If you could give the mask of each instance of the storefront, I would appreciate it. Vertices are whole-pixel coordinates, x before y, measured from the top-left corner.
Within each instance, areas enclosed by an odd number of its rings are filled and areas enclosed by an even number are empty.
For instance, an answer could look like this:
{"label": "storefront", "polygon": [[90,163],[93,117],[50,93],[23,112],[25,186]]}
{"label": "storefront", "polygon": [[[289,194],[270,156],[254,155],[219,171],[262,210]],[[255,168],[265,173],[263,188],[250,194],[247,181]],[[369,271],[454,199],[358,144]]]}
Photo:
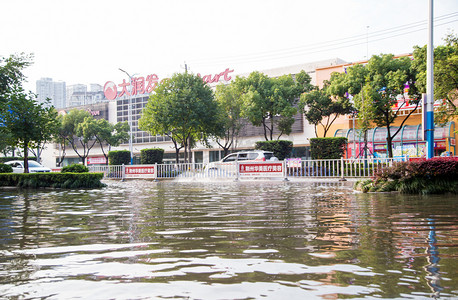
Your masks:
{"label": "storefront", "polygon": [[[367,144],[365,144],[363,130],[355,129],[337,129],[334,135],[336,137],[346,137],[348,141],[346,152],[346,158],[356,157],[357,158],[366,156],[371,157],[387,157],[387,146],[386,142],[387,132],[387,128],[377,127],[368,130],[366,134]],[[423,133],[421,124],[417,125],[404,125],[394,138],[392,143],[393,151],[393,155],[396,157],[406,156],[411,157],[424,157],[426,153],[426,142],[423,137]],[[434,142],[435,156],[456,156],[455,122],[451,122],[443,126],[436,126],[434,132]],[[392,135],[400,128],[394,126],[389,128]]]}

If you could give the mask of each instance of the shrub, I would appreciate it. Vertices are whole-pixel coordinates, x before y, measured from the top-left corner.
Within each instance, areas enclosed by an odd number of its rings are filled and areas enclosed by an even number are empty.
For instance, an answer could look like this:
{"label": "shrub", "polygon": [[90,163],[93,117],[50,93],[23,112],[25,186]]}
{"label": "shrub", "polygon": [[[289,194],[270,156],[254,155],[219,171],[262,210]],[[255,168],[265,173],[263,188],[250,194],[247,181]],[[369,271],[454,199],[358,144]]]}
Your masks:
{"label": "shrub", "polygon": [[383,169],[376,173],[373,179],[373,183],[377,191],[391,191],[395,190],[404,193],[436,194],[445,193],[458,193],[458,158],[454,157],[449,158],[445,157],[437,158],[395,163],[392,167]]}
{"label": "shrub", "polygon": [[12,167],[9,165],[4,164],[0,163],[0,173],[12,173],[13,171]]}
{"label": "shrub", "polygon": [[106,186],[101,181],[104,175],[103,173],[54,173],[50,172],[48,173],[18,173],[0,174],[0,186],[14,186],[24,188],[42,188],[46,187],[61,188],[98,188]]}
{"label": "shrub", "polygon": [[288,157],[290,156],[293,147],[293,143],[292,141],[282,140],[274,140],[272,141],[259,141],[255,143],[255,149],[258,150],[270,151],[274,153],[274,157],[275,155],[279,160],[283,160]]}
{"label": "shrub", "polygon": [[149,149],[142,149],[141,152],[141,164],[156,164],[154,163],[162,164],[163,161],[164,149],[158,148],[153,148]]}
{"label": "shrub", "polygon": [[131,156],[130,151],[126,150],[119,150],[117,151],[109,151],[108,156],[109,161],[109,165],[120,165],[124,164],[125,165],[129,165],[131,160]]}
{"label": "shrub", "polygon": [[311,153],[312,159],[339,159],[343,157],[347,142],[347,138],[341,137],[332,137],[328,138],[310,138],[311,149]]}
{"label": "shrub", "polygon": [[71,164],[73,165],[64,166],[61,170],[62,173],[85,173],[89,172],[89,168],[81,164]]}
{"label": "shrub", "polygon": [[[25,159],[22,157],[0,157],[0,163],[3,163],[14,160],[19,160],[23,161]],[[32,160],[36,161],[36,157],[32,156],[30,156],[29,155],[28,160]]]}

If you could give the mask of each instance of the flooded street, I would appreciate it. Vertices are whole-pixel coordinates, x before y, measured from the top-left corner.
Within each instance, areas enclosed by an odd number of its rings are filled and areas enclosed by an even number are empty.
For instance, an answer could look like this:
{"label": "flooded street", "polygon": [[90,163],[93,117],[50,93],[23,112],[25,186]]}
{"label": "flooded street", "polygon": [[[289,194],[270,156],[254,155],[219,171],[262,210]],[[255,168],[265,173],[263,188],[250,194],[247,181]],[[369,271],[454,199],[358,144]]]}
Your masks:
{"label": "flooded street", "polygon": [[109,181],[107,188],[91,190],[0,190],[0,299],[146,299],[169,298],[194,299],[289,299],[388,298],[423,299],[427,298],[458,299],[458,203],[456,195],[425,196],[413,195],[354,193],[350,183],[261,181],[256,182],[191,182]]}

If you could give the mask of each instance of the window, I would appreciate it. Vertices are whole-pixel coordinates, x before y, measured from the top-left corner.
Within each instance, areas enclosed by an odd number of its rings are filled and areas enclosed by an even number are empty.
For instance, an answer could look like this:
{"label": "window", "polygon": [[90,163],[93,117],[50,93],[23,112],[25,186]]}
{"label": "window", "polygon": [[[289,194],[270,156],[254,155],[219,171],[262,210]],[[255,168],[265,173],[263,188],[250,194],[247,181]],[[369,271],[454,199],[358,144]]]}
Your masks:
{"label": "window", "polygon": [[248,160],[248,154],[246,153],[240,153],[238,157],[239,162],[240,161],[244,160]]}
{"label": "window", "polygon": [[237,157],[237,154],[232,154],[230,155],[223,160],[223,162],[231,162],[236,161]]}

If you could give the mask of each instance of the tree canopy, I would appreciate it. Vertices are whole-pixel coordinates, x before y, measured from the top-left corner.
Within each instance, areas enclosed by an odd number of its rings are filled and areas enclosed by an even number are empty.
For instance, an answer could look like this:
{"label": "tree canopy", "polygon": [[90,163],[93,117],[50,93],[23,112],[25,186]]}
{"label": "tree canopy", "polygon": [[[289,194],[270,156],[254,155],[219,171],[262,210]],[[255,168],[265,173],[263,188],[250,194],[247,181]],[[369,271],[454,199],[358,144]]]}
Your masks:
{"label": "tree canopy", "polygon": [[[379,127],[386,127],[387,131],[387,149],[389,157],[393,157],[392,146],[392,140],[399,132],[406,121],[415,110],[418,105],[421,98],[416,87],[416,70],[411,67],[411,58],[407,57],[396,58],[391,54],[385,54],[379,56],[375,55],[368,61],[367,65],[357,65],[347,68],[346,73],[342,73],[330,79],[330,92],[333,96],[342,98],[343,97],[353,96],[355,108],[359,111],[364,112],[364,116],[368,118]],[[405,116],[397,130],[393,134],[390,127],[398,117],[400,112],[408,105],[414,105],[413,109]]]}
{"label": "tree canopy", "polygon": [[14,91],[16,88],[20,87],[22,83],[25,79],[25,75],[22,73],[23,69],[31,65],[33,59],[33,55],[31,54],[20,53],[20,54],[11,55],[7,58],[0,56],[0,104],[5,103],[8,99],[8,94]]}
{"label": "tree canopy", "polygon": [[[129,140],[129,126],[127,122],[120,122],[113,125],[104,119],[97,119],[86,118],[83,123],[87,123],[86,125],[82,125],[88,128],[92,128],[93,133],[95,138],[99,144],[103,154],[105,157],[108,165],[108,153],[112,146],[119,146],[120,144]],[[105,152],[105,146],[108,146],[108,150]]]}
{"label": "tree canopy", "polygon": [[151,95],[139,121],[139,127],[143,130],[147,131],[154,135],[162,135],[170,137],[175,146],[176,156],[177,163],[179,160],[179,150],[184,147],[185,155],[185,160],[187,163],[187,150],[192,148],[195,141],[200,141],[207,143],[209,137],[220,136],[223,128],[218,119],[218,105],[214,98],[213,91],[201,78],[196,75],[187,73],[176,73],[168,80],[162,83],[155,89],[155,93]]}
{"label": "tree canopy", "polygon": [[28,152],[31,147],[35,147],[44,142],[50,140],[52,136],[57,128],[57,113],[53,107],[48,107],[44,104],[37,102],[36,97],[33,93],[25,93],[21,88],[17,88],[9,94],[8,101],[4,110],[0,111],[0,124],[2,124],[3,129],[8,135],[10,144],[22,148],[24,155],[24,172],[28,174]]}
{"label": "tree canopy", "polygon": [[303,71],[298,75],[295,81],[291,75],[284,75],[277,78],[271,78],[260,72],[253,72],[247,77],[237,77],[233,84],[239,92],[244,103],[243,114],[254,126],[263,126],[265,140],[273,140],[274,131],[275,127],[280,132],[278,138],[283,134],[290,134],[292,125],[294,122],[294,116],[297,112],[296,104],[301,93],[307,91],[311,88],[309,75]]}
{"label": "tree canopy", "polygon": [[59,139],[68,143],[80,158],[84,165],[90,151],[97,141],[95,137],[96,131],[96,127],[94,126],[93,117],[88,111],[73,109],[61,118],[61,126],[59,129]]}
{"label": "tree canopy", "polygon": [[233,85],[220,84],[216,87],[215,98],[219,105],[219,121],[223,128],[223,130],[220,136],[215,137],[216,142],[224,151],[224,157],[228,154],[231,147],[236,147],[237,138],[244,124],[242,117],[242,102],[239,94]]}
{"label": "tree canopy", "polygon": [[[439,123],[446,123],[458,115],[458,35],[448,34],[445,39],[445,45],[435,46],[434,53],[434,96],[435,100],[443,100],[442,104],[435,113],[435,119]],[[426,57],[427,45],[421,47],[415,46],[413,54],[414,60],[412,63],[414,69],[418,72],[417,85],[420,92],[426,93]]]}
{"label": "tree canopy", "polygon": [[333,98],[330,94],[328,90],[329,83],[326,83],[322,89],[317,88],[307,93],[302,94],[300,98],[299,106],[304,115],[304,116],[309,123],[314,125],[315,133],[316,137],[318,137],[317,127],[320,125],[324,128],[323,137],[326,137],[328,131],[334,122],[339,116],[351,113],[353,109],[347,97],[339,97]]}

